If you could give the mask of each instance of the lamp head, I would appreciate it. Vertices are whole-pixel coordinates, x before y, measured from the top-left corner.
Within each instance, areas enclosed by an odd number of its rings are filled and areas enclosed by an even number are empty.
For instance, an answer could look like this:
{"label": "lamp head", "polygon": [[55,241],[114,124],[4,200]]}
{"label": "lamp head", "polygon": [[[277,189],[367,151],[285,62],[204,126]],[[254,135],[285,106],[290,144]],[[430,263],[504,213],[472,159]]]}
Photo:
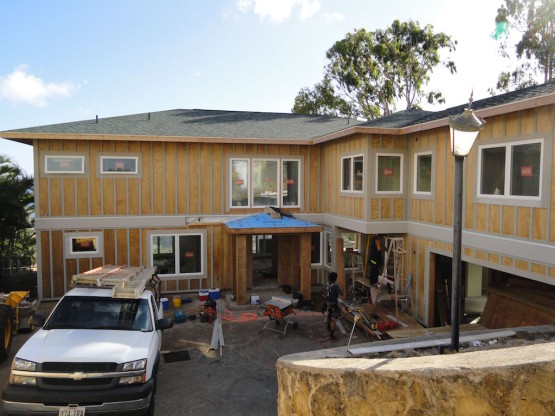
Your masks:
{"label": "lamp head", "polygon": [[454,156],[467,157],[479,133],[485,124],[485,121],[480,117],[475,115],[471,107],[473,94],[471,94],[468,108],[461,114],[454,116],[449,116],[448,121],[451,131],[451,151]]}

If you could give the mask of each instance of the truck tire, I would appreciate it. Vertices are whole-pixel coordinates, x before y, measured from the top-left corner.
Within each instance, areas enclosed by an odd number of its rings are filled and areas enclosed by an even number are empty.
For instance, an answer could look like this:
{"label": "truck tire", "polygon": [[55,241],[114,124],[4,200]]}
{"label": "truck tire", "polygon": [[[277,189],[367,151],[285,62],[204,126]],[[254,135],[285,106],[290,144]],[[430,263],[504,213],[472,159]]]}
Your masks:
{"label": "truck tire", "polygon": [[151,398],[148,410],[146,414],[146,416],[154,416],[155,404],[156,399],[156,395],[157,379],[155,375],[153,378],[153,389],[151,394]]}
{"label": "truck tire", "polygon": [[12,343],[13,333],[13,325],[11,317],[11,307],[7,305],[0,305],[0,362],[4,361],[9,355]]}

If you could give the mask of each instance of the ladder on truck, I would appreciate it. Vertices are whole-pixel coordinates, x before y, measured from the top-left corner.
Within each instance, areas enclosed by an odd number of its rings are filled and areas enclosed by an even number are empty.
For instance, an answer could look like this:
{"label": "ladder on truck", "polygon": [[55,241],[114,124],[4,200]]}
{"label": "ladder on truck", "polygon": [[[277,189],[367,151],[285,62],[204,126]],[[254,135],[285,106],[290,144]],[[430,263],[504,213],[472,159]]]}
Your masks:
{"label": "ladder on truck", "polygon": [[[395,301],[396,315],[398,319],[398,303],[410,301],[409,286],[412,279],[409,279],[406,290],[404,294],[399,293],[405,285],[405,256],[407,253],[404,247],[404,239],[401,237],[385,237],[385,244],[386,250],[383,270],[372,293],[372,303],[378,302],[384,298]],[[382,293],[382,286],[389,285],[394,286],[394,292],[392,295],[388,293],[384,296]],[[403,303],[403,310],[405,305]]]}
{"label": "ladder on truck", "polygon": [[144,290],[151,287],[155,292],[160,280],[156,273],[156,267],[145,268],[144,266],[136,267],[105,265],[80,274],[73,275],[71,283],[72,287],[89,287],[112,288],[112,297],[117,298],[138,298]]}

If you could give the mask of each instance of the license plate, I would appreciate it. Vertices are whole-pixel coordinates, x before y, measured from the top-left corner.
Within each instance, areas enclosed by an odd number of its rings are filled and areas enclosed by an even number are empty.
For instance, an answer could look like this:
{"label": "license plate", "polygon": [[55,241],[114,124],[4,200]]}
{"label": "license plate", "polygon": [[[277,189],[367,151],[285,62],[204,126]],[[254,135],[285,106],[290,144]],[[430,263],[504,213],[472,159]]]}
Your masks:
{"label": "license plate", "polygon": [[59,409],[59,411],[58,416],[84,416],[85,414],[85,407],[71,406],[67,406],[69,407],[64,407]]}

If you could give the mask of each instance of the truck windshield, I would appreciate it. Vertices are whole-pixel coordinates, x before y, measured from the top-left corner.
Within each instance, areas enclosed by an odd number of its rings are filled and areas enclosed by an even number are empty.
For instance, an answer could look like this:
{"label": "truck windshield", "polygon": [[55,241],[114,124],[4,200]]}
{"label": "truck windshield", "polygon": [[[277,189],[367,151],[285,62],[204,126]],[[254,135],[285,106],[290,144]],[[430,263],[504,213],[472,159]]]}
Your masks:
{"label": "truck windshield", "polygon": [[66,296],[59,302],[43,329],[68,329],[72,328],[108,330],[152,331],[153,329],[148,300],[144,299],[125,299],[106,297],[72,296]]}

